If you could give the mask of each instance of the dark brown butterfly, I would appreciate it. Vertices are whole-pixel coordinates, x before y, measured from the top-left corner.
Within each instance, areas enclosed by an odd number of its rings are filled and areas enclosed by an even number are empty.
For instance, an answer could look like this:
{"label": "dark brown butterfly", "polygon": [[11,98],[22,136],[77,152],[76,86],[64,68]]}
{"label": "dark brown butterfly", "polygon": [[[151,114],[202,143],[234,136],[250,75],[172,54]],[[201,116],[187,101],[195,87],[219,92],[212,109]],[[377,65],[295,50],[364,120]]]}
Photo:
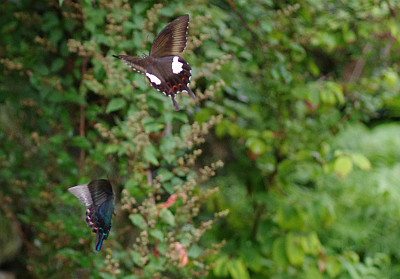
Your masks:
{"label": "dark brown butterfly", "polygon": [[171,97],[175,110],[180,110],[175,100],[175,95],[180,92],[185,91],[195,100],[195,94],[189,89],[189,85],[191,74],[191,68],[187,62],[179,55],[185,49],[187,41],[187,34],[189,19],[189,15],[183,15],[171,22],[158,34],[151,47],[149,56],[143,54],[143,58],[133,56],[123,55],[113,56],[124,61],[128,65],[135,70],[146,75],[153,87],[167,96]]}

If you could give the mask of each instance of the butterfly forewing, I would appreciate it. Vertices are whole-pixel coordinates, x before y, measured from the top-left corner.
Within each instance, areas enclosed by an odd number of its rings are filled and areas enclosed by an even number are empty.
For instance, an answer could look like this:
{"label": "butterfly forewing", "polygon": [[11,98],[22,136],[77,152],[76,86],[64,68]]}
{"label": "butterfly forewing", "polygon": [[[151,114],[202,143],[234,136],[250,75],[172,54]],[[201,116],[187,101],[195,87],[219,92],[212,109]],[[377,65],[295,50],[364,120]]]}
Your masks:
{"label": "butterfly forewing", "polygon": [[136,71],[140,72],[144,74],[146,73],[146,69],[147,65],[146,60],[142,58],[134,56],[122,55],[113,55],[114,57],[119,59],[123,61],[129,66]]}
{"label": "butterfly forewing", "polygon": [[185,49],[187,41],[187,34],[189,19],[189,15],[183,15],[173,21],[166,26],[158,35],[154,41],[151,47],[149,56],[156,58],[173,55],[179,55]]}
{"label": "butterfly forewing", "polygon": [[90,192],[88,188],[88,184],[81,184],[83,185],[79,185],[72,187],[68,189],[74,196],[78,198],[81,204],[87,207],[91,206],[93,203],[92,198],[90,194]]}
{"label": "butterfly forewing", "polygon": [[98,180],[95,180],[89,183],[88,186],[93,202],[94,206],[99,206],[108,201],[112,200],[113,198],[113,194],[112,187],[109,181],[107,180],[102,179]]}

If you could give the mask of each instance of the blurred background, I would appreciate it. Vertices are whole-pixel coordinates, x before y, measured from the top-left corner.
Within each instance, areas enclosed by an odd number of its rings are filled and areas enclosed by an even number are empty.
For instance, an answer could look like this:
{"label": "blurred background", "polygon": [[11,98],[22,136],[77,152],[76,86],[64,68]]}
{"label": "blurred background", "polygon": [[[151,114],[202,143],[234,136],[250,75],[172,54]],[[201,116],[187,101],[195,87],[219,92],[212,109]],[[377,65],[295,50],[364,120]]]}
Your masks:
{"label": "blurred background", "polygon": [[[0,278],[234,278],[400,278],[400,130],[400,76],[400,1],[394,0],[314,1],[233,0],[219,1],[133,1],[127,0],[57,1],[7,0],[0,3],[0,235]],[[153,89],[145,76],[133,71],[112,55],[125,54],[141,56],[147,54],[155,37],[169,22],[183,14],[190,14],[187,46],[182,56],[192,67],[191,88],[198,98],[194,101],[185,92],[176,97],[181,111],[174,111],[171,100]],[[95,237],[84,222],[85,209],[67,188],[100,178],[109,179],[113,185],[117,209],[110,235],[99,252],[93,252]]]}

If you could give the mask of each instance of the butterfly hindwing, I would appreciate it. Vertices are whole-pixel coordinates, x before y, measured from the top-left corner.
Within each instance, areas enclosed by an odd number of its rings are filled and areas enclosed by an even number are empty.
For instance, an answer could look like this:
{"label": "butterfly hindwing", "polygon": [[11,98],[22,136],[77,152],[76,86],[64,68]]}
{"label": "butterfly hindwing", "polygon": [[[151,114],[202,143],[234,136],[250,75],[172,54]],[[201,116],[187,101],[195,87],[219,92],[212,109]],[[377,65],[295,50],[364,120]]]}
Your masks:
{"label": "butterfly hindwing", "polygon": [[180,110],[175,100],[175,95],[180,92],[185,91],[189,93],[192,98],[195,98],[195,96],[188,86],[190,81],[191,73],[191,68],[189,64],[182,58],[178,56],[169,56],[165,57],[153,59],[157,62],[155,63],[151,63],[147,70],[146,76],[147,76],[152,86],[157,90],[161,92],[165,95],[171,97],[173,103],[176,110]]}
{"label": "butterfly hindwing", "polygon": [[151,47],[149,55],[152,57],[157,58],[173,55],[179,55],[185,49],[187,41],[187,34],[189,19],[189,15],[184,15],[179,17],[167,25],[158,35],[154,41]]}

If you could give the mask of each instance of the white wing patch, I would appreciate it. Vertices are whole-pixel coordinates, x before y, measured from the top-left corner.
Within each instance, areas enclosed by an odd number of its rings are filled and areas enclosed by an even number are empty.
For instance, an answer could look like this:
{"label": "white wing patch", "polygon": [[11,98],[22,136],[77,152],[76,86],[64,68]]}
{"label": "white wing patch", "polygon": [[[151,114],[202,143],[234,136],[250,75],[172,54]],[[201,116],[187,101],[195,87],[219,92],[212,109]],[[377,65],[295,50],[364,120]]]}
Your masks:
{"label": "white wing patch", "polygon": [[173,61],[171,65],[173,73],[176,74],[177,74],[183,71],[183,63],[179,62],[179,57],[177,56],[176,55],[173,59]]}
{"label": "white wing patch", "polygon": [[152,83],[156,83],[154,84],[159,85],[161,84],[161,80],[156,76],[152,74],[148,73],[146,73],[146,75]]}

